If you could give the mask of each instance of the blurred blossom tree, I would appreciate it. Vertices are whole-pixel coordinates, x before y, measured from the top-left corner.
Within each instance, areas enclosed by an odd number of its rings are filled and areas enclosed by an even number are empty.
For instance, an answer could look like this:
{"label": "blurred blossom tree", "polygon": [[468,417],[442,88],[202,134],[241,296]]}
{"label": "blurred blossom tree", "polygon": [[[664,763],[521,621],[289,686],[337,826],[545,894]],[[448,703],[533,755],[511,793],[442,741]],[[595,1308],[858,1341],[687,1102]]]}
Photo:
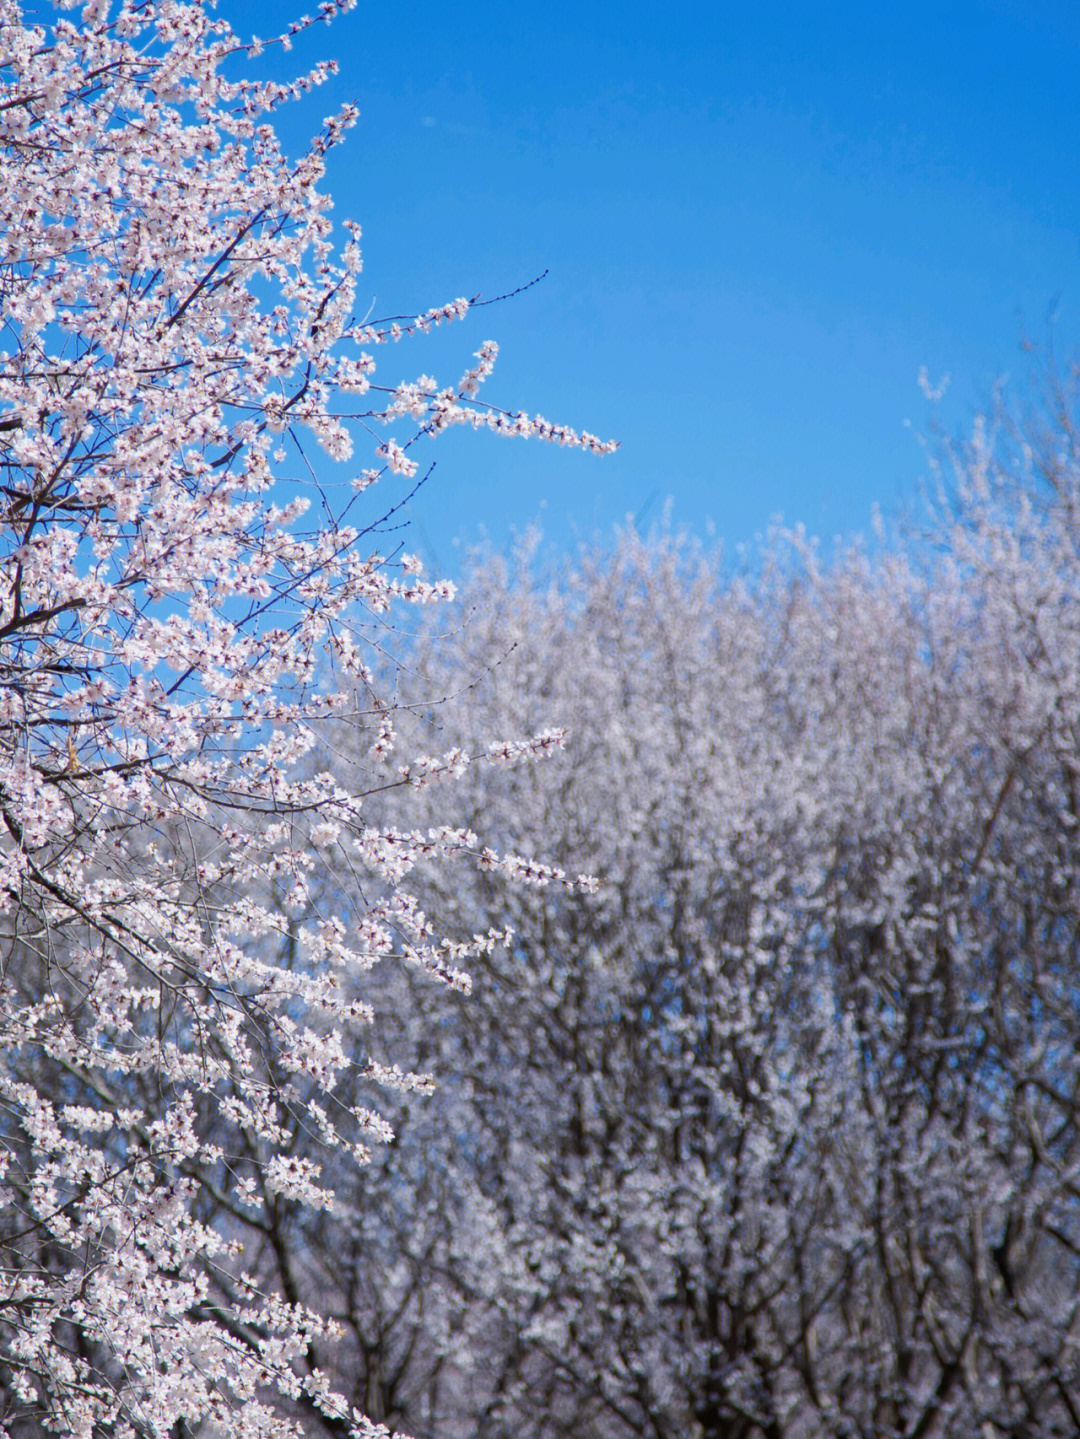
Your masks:
{"label": "blurred blossom tree", "polygon": [[[489,342],[456,387],[429,379],[380,391],[371,350],[469,313],[462,299],[411,320],[357,321],[358,228],[335,250],[321,180],[324,157],[356,118],[344,109],[295,162],[280,150],[271,122],[276,109],[320,82],[327,66],[285,85],[243,78],[246,46],[204,5],[173,0],[96,0],[45,25],[0,0],[0,1168],[0,1432],[14,1436],[290,1435],[319,1420],[333,1434],[379,1433],[352,1396],[337,1394],[323,1366],[337,1323],[300,1294],[284,1263],[266,1288],[262,1252],[279,1244],[283,1214],[334,1212],[333,1184],[389,1133],[369,1099],[373,1083],[424,1090],[427,1078],[356,1057],[366,969],[390,955],[457,985],[462,961],[493,946],[487,931],[451,945],[399,883],[419,853],[466,868],[497,863],[466,830],[439,825],[423,837],[377,832],[361,808],[371,786],[421,786],[469,765],[463,752],[384,768],[393,741],[394,695],[372,675],[372,657],[393,647],[392,607],[447,597],[408,557],[373,554],[378,515],[362,492],[387,470],[413,476],[419,440],[458,423],[605,451],[596,439],[476,401],[496,354]],[[349,882],[338,907],[309,919],[308,890],[330,858]],[[320,483],[384,420],[402,427],[338,485]],[[493,749],[491,757],[540,754],[561,741],[551,733]],[[350,7],[330,0],[319,19]]]}
{"label": "blurred blossom tree", "polygon": [[[469,933],[509,922],[514,938],[475,958],[468,1002],[387,971],[376,1005],[400,1063],[434,1067],[442,1082],[429,1102],[402,1101],[395,1141],[334,1214],[320,1214],[290,1238],[324,1304],[348,1317],[344,1362],[395,1421],[428,1438],[746,1439],[1076,1434],[1080,1420],[1080,451],[1068,395],[1048,429],[1020,444],[981,429],[944,477],[930,531],[825,565],[799,536],[777,539],[741,579],[679,540],[632,535],[554,576],[482,561],[466,587],[467,625],[420,643],[411,693],[443,697],[469,675],[477,684],[427,711],[440,743],[474,748],[480,716],[514,732],[550,716],[572,726],[569,747],[541,772],[473,770],[454,793],[455,822],[518,852],[537,842],[563,869],[597,874],[597,892],[571,900],[541,883],[506,891],[495,869],[450,874],[421,860],[413,887],[421,902]],[[401,823],[406,795],[386,794],[380,822]],[[442,1345],[422,1342],[428,1317],[440,1316]]]}

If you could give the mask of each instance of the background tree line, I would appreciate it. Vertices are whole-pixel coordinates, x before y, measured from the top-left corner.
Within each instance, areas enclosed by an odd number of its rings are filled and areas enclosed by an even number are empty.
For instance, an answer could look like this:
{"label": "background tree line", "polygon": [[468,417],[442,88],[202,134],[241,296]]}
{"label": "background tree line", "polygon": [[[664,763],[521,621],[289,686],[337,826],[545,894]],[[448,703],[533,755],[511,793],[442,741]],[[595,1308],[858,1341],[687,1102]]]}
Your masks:
{"label": "background tree line", "polygon": [[420,638],[403,698],[438,746],[479,744],[478,714],[509,733],[555,719],[572,730],[567,749],[542,770],[469,771],[456,791],[389,792],[368,804],[378,823],[421,832],[445,812],[504,846],[599,878],[593,895],[568,897],[542,881],[508,890],[500,873],[419,866],[409,879],[422,907],[455,918],[463,936],[508,922],[514,938],[474,963],[467,1000],[395,969],[376,999],[386,1060],[440,1075],[434,1096],[400,1105],[393,1139],[329,1214],[283,1222],[282,1246],[350,1334],[338,1361],[375,1415],[426,1439],[570,1439],[1069,1435],[1080,1427],[1080,1011],[1078,841],[1080,790],[1080,471],[1070,398],[1061,392],[1050,422],[1019,440],[1005,423],[950,459],[927,527],[825,563],[800,536],[776,538],[738,574],[679,538],[633,534],[548,574],[532,559],[479,561],[466,588],[460,627]]}

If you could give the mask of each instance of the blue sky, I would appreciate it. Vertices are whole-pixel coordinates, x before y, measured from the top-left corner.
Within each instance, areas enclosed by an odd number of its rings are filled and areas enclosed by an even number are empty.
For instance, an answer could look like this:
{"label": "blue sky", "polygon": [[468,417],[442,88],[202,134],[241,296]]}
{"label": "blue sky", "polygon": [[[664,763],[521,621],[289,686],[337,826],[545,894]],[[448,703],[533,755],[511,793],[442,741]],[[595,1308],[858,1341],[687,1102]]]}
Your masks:
{"label": "blue sky", "polygon": [[[619,454],[605,458],[457,433],[430,447],[438,468],[412,506],[406,543],[448,573],[483,531],[499,549],[535,520],[555,548],[606,535],[631,512],[656,521],[669,501],[672,522],[737,547],[779,515],[825,538],[865,530],[874,501],[888,510],[915,494],[926,465],[918,437],[936,423],[958,434],[1003,375],[1020,384],[1031,366],[1020,339],[1047,340],[1067,354],[1080,336],[1080,7],[1015,0],[887,7],[849,4],[581,4],[436,6],[367,5],[263,63],[274,71],[322,56],[339,60],[341,76],[289,119],[296,140],[342,99],[356,100],[363,114],[327,178],[338,212],[364,224],[364,295],[378,314],[418,311],[461,294],[497,295],[549,270],[543,285],[425,340],[379,354],[384,383],[428,372],[453,380],[484,338],[498,339],[502,354],[486,398],[621,440]],[[237,31],[267,35],[297,12],[286,0],[220,0]],[[953,379],[936,417],[916,384],[920,366]]]}

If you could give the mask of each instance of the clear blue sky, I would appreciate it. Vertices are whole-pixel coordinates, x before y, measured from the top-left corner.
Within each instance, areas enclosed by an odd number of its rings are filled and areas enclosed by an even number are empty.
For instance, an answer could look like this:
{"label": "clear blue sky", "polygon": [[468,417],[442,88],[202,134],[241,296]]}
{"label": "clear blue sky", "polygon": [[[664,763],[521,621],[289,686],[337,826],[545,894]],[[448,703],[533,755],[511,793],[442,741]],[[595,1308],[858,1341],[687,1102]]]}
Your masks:
{"label": "clear blue sky", "polygon": [[[289,121],[305,132],[342,99],[356,99],[363,115],[327,180],[339,212],[364,224],[364,293],[378,313],[416,311],[465,293],[498,294],[548,268],[549,278],[526,295],[380,358],[382,379],[394,383],[425,371],[453,380],[483,338],[498,339],[502,354],[487,397],[622,441],[613,459],[457,433],[430,447],[439,467],[413,508],[407,544],[452,572],[461,546],[485,531],[498,548],[536,519],[554,546],[607,533],[632,510],[658,520],[669,496],[673,521],[737,546],[779,514],[825,537],[866,529],[873,501],[888,509],[915,492],[926,465],[916,437],[932,420],[916,375],[953,375],[940,418],[958,433],[1001,375],[1024,376],[1021,335],[1044,341],[1053,308],[1055,345],[1067,353],[1080,337],[1080,6],[1031,0],[920,4],[681,3],[670,7],[582,3],[438,5],[367,4],[330,27],[318,26],[285,62],[335,56],[342,74]],[[236,29],[265,36],[297,11],[286,0],[220,0]]]}

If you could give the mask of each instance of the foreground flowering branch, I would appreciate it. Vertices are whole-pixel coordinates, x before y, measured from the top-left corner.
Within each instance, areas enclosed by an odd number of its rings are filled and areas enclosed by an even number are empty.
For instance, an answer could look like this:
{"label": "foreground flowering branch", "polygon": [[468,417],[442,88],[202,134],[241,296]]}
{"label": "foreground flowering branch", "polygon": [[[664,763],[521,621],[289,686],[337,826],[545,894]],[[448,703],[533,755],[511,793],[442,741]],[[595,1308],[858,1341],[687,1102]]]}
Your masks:
{"label": "foreground flowering branch", "polygon": [[[272,112],[324,80],[328,66],[281,86],[228,78],[247,48],[199,3],[96,0],[45,29],[0,0],[0,1072],[0,1424],[5,1432],[125,1436],[207,1431],[223,1437],[296,1433],[314,1411],[345,1433],[377,1433],[360,1408],[331,1390],[319,1359],[335,1328],[317,1309],[263,1283],[250,1240],[270,1238],[281,1205],[333,1207],[319,1159],[290,1152],[297,1131],[355,1163],[389,1132],[375,1111],[334,1095],[343,1073],[420,1090],[430,1082],[360,1054],[354,1032],[369,1019],[361,978],[377,959],[397,955],[452,983],[464,983],[460,966],[504,937],[498,928],[463,939],[442,935],[399,885],[419,856],[576,883],[496,856],[461,829],[380,834],[363,820],[364,793],[437,775],[439,761],[385,768],[394,743],[393,709],[368,667],[374,641],[384,651],[391,606],[448,598],[453,590],[359,547],[372,525],[352,517],[361,492],[386,471],[415,472],[407,451],[418,437],[464,421],[604,452],[595,437],[466,405],[490,372],[495,345],[450,389],[424,378],[353,419],[405,421],[411,432],[378,446],[375,466],[349,473],[340,507],[321,485],[316,519],[290,463],[306,464],[304,435],[342,466],[353,458],[352,397],[377,396],[368,346],[468,314],[467,300],[438,307],[406,325],[355,318],[359,229],[336,255],[320,183],[325,155],[357,118],[344,108],[297,162],[280,150]],[[354,879],[340,911],[301,925],[311,872],[331,855]],[[342,728],[368,737],[363,762],[318,762]],[[544,754],[556,738],[493,747],[491,761]]]}

